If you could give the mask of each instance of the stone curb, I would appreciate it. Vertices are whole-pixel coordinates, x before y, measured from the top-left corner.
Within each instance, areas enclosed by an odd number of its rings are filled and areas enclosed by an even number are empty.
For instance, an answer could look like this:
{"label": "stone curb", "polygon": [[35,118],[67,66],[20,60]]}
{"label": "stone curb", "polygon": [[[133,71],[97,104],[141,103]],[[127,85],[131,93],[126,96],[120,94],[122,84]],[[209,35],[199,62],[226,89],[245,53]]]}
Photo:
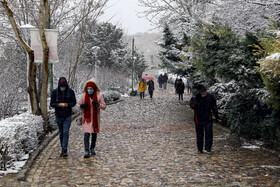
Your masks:
{"label": "stone curb", "polygon": [[[26,181],[26,178],[27,174],[32,166],[36,159],[44,149],[58,134],[59,133],[57,128],[52,134],[47,137],[35,151],[31,153],[26,163],[23,167],[17,174],[16,176],[17,180],[22,181]],[[121,100],[114,101],[106,104],[106,105],[110,105],[118,103],[124,101],[123,99],[119,99]],[[72,122],[81,114],[79,113],[77,113],[72,116]]]}
{"label": "stone curb", "polygon": [[[31,153],[26,163],[23,167],[17,174],[16,178],[20,181],[26,181],[26,178],[27,174],[32,166],[36,159],[44,149],[50,142],[51,141],[59,134],[58,129],[56,130],[44,140],[41,144],[35,151]],[[72,115],[72,122],[78,117],[79,113]]]}
{"label": "stone curb", "polygon": [[122,99],[108,103],[106,103],[106,105],[110,105],[118,103],[124,101],[124,99]]}

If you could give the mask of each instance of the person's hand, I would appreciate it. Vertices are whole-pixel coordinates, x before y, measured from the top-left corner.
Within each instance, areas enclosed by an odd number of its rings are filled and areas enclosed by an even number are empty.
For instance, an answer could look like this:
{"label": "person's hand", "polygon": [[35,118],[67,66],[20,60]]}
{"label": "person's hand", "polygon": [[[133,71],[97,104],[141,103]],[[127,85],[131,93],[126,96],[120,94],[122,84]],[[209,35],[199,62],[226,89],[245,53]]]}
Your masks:
{"label": "person's hand", "polygon": [[80,107],[82,109],[84,109],[88,107],[88,104],[81,104]]}
{"label": "person's hand", "polygon": [[59,103],[58,106],[61,107],[68,107],[68,103]]}
{"label": "person's hand", "polygon": [[92,101],[92,105],[96,107],[99,107],[100,105],[98,102],[94,101]]}
{"label": "person's hand", "polygon": [[215,117],[215,122],[218,123],[220,122],[219,117]]}

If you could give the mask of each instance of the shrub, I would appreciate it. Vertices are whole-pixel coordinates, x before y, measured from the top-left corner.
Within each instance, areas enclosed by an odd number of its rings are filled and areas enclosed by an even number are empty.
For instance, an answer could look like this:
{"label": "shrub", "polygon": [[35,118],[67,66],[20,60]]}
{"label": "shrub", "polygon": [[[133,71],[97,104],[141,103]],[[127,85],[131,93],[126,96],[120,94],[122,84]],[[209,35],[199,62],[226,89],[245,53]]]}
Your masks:
{"label": "shrub", "polygon": [[[9,163],[13,161],[18,161],[23,155],[27,154],[36,149],[39,143],[39,138],[43,132],[43,120],[41,116],[36,116],[29,113],[22,113],[24,114],[14,116],[14,117],[4,119],[0,121],[0,129],[1,135],[0,133],[1,146],[3,146],[1,152],[2,153],[0,162]],[[7,145],[8,149],[7,153],[5,155],[5,145]]]}
{"label": "shrub", "polygon": [[119,92],[110,90],[108,91],[106,91],[102,92],[105,103],[108,103],[119,100],[121,98],[121,94]]}

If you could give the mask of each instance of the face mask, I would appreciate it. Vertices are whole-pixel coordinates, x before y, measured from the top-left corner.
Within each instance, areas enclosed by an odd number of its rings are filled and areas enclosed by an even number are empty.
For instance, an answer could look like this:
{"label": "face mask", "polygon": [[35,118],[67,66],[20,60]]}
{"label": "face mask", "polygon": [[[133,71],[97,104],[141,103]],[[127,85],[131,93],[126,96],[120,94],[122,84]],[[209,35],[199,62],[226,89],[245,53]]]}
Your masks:
{"label": "face mask", "polygon": [[201,96],[203,97],[207,96],[207,92],[206,94],[202,94]]}
{"label": "face mask", "polygon": [[92,95],[94,92],[94,90],[90,89],[87,90],[87,91],[89,95]]}
{"label": "face mask", "polygon": [[66,90],[66,87],[60,87],[60,89],[62,92]]}

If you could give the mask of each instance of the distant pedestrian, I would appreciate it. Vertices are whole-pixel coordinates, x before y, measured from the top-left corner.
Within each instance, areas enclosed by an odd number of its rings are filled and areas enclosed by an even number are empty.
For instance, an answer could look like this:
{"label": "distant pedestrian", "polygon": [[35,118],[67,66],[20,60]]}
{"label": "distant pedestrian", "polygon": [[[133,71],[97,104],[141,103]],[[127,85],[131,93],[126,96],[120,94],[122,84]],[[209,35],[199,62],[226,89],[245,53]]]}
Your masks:
{"label": "distant pedestrian", "polygon": [[205,134],[205,148],[206,152],[211,153],[212,146],[213,142],[213,125],[212,112],[216,118],[217,120],[218,118],[218,111],[215,98],[211,95],[212,94],[207,93],[206,88],[205,86],[201,84],[202,85],[198,85],[197,89],[199,93],[192,97],[190,101],[190,107],[195,110],[194,111],[194,119],[196,127],[197,143],[198,154],[199,153],[203,153],[204,132]]}
{"label": "distant pedestrian", "polygon": [[183,96],[185,88],[185,86],[182,80],[183,79],[179,79],[177,83],[176,89],[176,93],[177,92],[179,96],[179,100],[183,100]]}
{"label": "distant pedestrian", "polygon": [[163,89],[166,90],[167,89],[167,85],[168,79],[167,73],[165,73],[162,78],[163,85]]}
{"label": "distant pedestrian", "polygon": [[159,89],[161,90],[162,88],[163,81],[162,77],[163,77],[161,73],[158,78]]}
{"label": "distant pedestrian", "polygon": [[67,151],[68,151],[69,131],[71,125],[72,117],[72,109],[76,104],[76,99],[74,91],[70,88],[69,87],[67,81],[65,77],[60,77],[58,83],[58,88],[52,91],[50,105],[51,107],[55,108],[56,123],[57,123],[59,131],[59,135],[61,148],[61,152],[60,156],[62,157],[66,157],[68,156]]}
{"label": "distant pedestrian", "polygon": [[190,95],[192,91],[191,88],[191,83],[189,79],[187,79],[187,91],[188,95]]}
{"label": "distant pedestrian", "polygon": [[177,85],[179,80],[178,77],[177,77],[174,83],[175,92],[177,95],[177,89],[176,91]]}
{"label": "distant pedestrian", "polygon": [[147,84],[145,80],[141,78],[138,84],[138,89],[140,93],[140,99],[144,99],[145,95],[145,91],[147,88]]}
{"label": "distant pedestrian", "polygon": [[[106,103],[105,103],[100,89],[96,83],[94,78],[88,81],[87,81],[83,89],[83,93],[80,100],[79,105],[83,112],[82,123],[83,130],[84,134],[84,145],[85,153],[84,158],[89,158],[91,153],[91,155],[96,155],[95,149],[97,137],[97,135],[100,131],[100,109],[105,110],[106,108]],[[89,144],[90,136],[91,134],[91,145]]]}
{"label": "distant pedestrian", "polygon": [[154,82],[155,81],[152,80],[148,81],[148,89],[150,97],[151,100],[153,97],[153,93],[155,88],[154,87]]}

